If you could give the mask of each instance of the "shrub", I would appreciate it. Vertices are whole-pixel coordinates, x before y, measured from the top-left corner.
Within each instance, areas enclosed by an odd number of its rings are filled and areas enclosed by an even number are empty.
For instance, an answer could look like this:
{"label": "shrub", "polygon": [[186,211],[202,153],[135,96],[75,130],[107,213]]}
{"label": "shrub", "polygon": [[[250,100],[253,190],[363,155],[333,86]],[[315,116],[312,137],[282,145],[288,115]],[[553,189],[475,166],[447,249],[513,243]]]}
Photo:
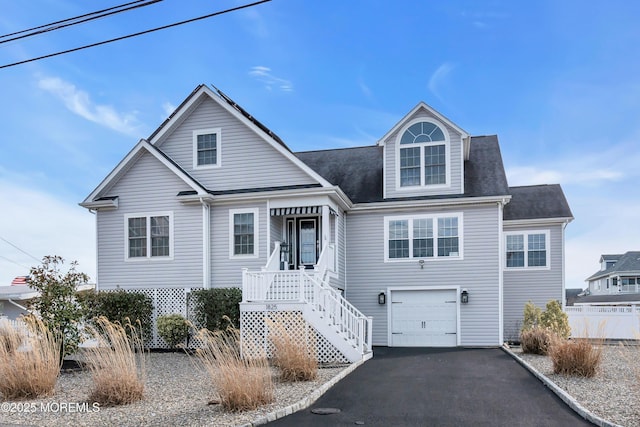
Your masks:
{"label": "shrub", "polygon": [[269,329],[269,338],[273,345],[274,349],[274,363],[280,369],[281,375],[281,379],[285,381],[307,381],[316,379],[318,372],[318,362],[315,353],[315,346],[297,340],[295,335],[280,322],[275,322],[267,318],[267,322]]}
{"label": "shrub", "polygon": [[223,318],[228,317],[235,328],[239,328],[240,316],[239,304],[242,299],[242,290],[239,288],[217,288],[194,291],[191,295],[194,312],[194,318],[195,322],[199,327],[208,329],[210,331],[223,330],[227,327],[228,321]]}
{"label": "shrub", "polygon": [[93,376],[93,389],[89,397],[90,400],[106,406],[120,405],[132,403],[142,399],[144,394],[145,356],[140,329],[132,326],[130,322],[126,323],[124,327],[118,323],[111,322],[103,316],[96,319],[93,326],[88,328],[93,338],[97,341],[97,345],[86,349],[86,360]]}
{"label": "shrub", "polygon": [[198,334],[198,338],[204,343],[203,347],[196,349],[196,355],[202,363],[219,395],[219,400],[223,408],[230,411],[238,411],[255,409],[274,400],[274,387],[268,361],[264,354],[251,358],[242,358],[240,350],[240,335],[239,330],[230,326],[226,331],[220,330],[213,332],[203,328]]}
{"label": "shrub", "polygon": [[573,375],[587,377],[592,377],[596,374],[602,358],[602,348],[594,345],[587,339],[578,339],[574,340],[558,340],[552,344],[548,352],[553,364],[554,373],[558,374]]}
{"label": "shrub", "polygon": [[64,259],[59,256],[45,256],[40,266],[31,268],[28,285],[40,293],[34,300],[30,307],[37,311],[46,327],[53,333],[59,335],[62,347],[61,358],[67,355],[75,353],[81,340],[79,323],[83,314],[82,309],[76,298],[76,291],[77,285],[88,282],[89,278],[86,274],[76,272],[77,262],[72,262],[69,270],[63,274],[60,269],[64,263]]}
{"label": "shrub", "polygon": [[[138,325],[139,332],[145,341],[150,341],[152,337],[152,325],[153,303],[151,298],[142,293],[132,292],[127,292],[123,290],[111,291],[89,292],[78,296],[83,305],[86,319],[91,323],[91,320],[104,316],[112,322],[117,322],[124,326],[128,321],[134,325]],[[131,329],[125,328],[125,332],[129,333]]]}
{"label": "shrub", "polygon": [[536,327],[540,325],[541,321],[541,309],[535,305],[532,301],[528,301],[525,305],[524,310],[524,322],[523,320],[521,331],[529,330]]}
{"label": "shrub", "polygon": [[181,314],[170,314],[157,317],[157,328],[159,336],[172,348],[174,348],[185,341],[189,335],[190,327],[189,323]]}
{"label": "shrub", "polygon": [[538,327],[531,328],[521,331],[520,338],[520,342],[523,353],[545,355],[547,355],[548,351],[553,339],[553,333],[544,328]]}
{"label": "shrub", "polygon": [[569,323],[568,315],[564,312],[563,312],[561,304],[555,300],[551,300],[546,304],[546,308],[540,317],[540,324],[545,328],[549,329],[558,336],[565,339],[569,338],[571,330]]}
{"label": "shrub", "polygon": [[[60,372],[60,356],[61,342],[46,326],[42,321],[33,316],[23,317],[27,330],[22,330],[9,325],[5,330],[3,337],[5,344],[0,346],[0,392],[5,399],[28,398],[33,398],[52,395]],[[25,345],[23,349],[17,350],[21,343]]]}

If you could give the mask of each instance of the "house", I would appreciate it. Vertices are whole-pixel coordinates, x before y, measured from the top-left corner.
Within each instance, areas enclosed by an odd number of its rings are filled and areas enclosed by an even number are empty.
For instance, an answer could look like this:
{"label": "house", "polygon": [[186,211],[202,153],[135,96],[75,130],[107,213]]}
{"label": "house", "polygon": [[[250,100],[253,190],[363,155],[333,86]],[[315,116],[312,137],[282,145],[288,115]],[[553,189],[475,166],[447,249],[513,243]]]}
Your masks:
{"label": "house", "polygon": [[629,305],[640,304],[640,251],[630,251],[623,254],[602,254],[599,260],[600,267],[598,271],[585,279],[588,285],[587,292],[576,300],[574,304],[603,305]]}
{"label": "house", "polygon": [[28,314],[29,312],[26,306],[30,300],[38,296],[38,292],[27,286],[28,276],[19,276],[14,279],[10,286],[0,286],[0,318],[7,318],[11,320],[16,320],[19,316]]}
{"label": "house", "polygon": [[281,139],[222,92],[200,84],[149,138],[141,140],[80,205],[96,213],[97,239],[97,285],[100,290],[119,288],[146,293],[155,299],[156,315],[168,312],[188,312],[189,291],[202,288],[242,286],[241,327],[244,342],[267,347],[265,318],[283,319],[303,337],[314,338],[321,360],[356,359],[370,355],[371,346],[497,346],[518,334],[524,305],[529,299],[542,306],[551,299],[564,301],[564,230],[573,217],[560,185],[508,187],[497,136],[473,136],[421,101],[372,146],[294,153]]}

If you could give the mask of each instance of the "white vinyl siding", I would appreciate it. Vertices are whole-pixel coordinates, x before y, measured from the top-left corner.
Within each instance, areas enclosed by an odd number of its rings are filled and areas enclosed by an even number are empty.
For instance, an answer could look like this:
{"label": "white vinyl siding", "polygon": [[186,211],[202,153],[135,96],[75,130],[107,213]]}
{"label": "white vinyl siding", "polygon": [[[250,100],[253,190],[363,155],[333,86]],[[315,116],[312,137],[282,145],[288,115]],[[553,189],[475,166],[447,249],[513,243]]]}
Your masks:
{"label": "white vinyl siding", "polygon": [[[460,252],[460,258],[448,257],[417,258],[395,262],[385,262],[385,248],[388,244],[385,233],[378,231],[388,218],[451,217],[452,213],[433,208],[394,211],[392,215],[378,211],[349,213],[346,217],[347,224],[346,249],[346,270],[347,284],[345,294],[348,300],[366,315],[373,317],[373,345],[388,345],[388,304],[380,305],[377,301],[377,294],[399,286],[405,289],[466,288],[469,293],[469,303],[460,305],[460,346],[500,346],[499,290],[500,276],[500,252],[499,207],[495,204],[460,206],[457,212],[461,214],[459,223],[460,243],[464,253]],[[419,260],[426,260],[422,265]]]}
{"label": "white vinyl siding", "polygon": [[444,213],[436,215],[394,216],[384,218],[385,248],[385,262],[406,261],[414,259],[445,258],[463,258],[462,243],[463,215],[459,212],[454,213]]}
{"label": "white vinyl siding", "polygon": [[[157,146],[196,180],[209,190],[219,191],[297,185],[317,184],[318,183],[299,167],[294,164],[255,132],[211,99],[206,98],[192,107],[193,109],[177,127],[162,140],[157,142]],[[219,162],[218,167],[194,168],[193,136],[195,131],[199,132],[208,129],[220,129],[219,147],[218,152]]]}

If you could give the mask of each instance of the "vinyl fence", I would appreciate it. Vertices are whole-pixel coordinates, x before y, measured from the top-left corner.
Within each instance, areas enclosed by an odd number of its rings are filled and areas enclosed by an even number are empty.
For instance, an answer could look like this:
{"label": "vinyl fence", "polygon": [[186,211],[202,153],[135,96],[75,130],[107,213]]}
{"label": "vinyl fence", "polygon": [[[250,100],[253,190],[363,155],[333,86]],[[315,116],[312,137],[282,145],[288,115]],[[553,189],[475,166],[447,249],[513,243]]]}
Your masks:
{"label": "vinyl fence", "polygon": [[565,311],[568,315],[571,328],[571,336],[575,338],[595,338],[618,339],[640,339],[640,306],[577,306],[565,307]]}

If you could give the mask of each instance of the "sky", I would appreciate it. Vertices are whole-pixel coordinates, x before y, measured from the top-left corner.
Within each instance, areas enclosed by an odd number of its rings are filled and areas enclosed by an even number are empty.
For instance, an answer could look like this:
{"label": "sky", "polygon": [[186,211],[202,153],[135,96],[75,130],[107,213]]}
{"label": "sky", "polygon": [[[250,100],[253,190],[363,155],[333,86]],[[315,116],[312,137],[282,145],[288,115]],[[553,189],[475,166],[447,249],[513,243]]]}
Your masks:
{"label": "sky", "polygon": [[[282,138],[293,151],[373,145],[421,100],[473,135],[498,135],[510,185],[561,183],[575,218],[566,228],[566,288],[585,287],[584,279],[597,270],[600,254],[640,250],[640,2],[628,1],[541,0],[537,1],[337,1],[275,0],[256,6],[129,39],[0,70],[0,285],[8,285],[14,276],[25,275],[43,256],[56,254],[79,263],[78,269],[95,278],[95,220],[93,214],[78,206],[141,138],[147,138],[199,83],[217,86]],[[19,40],[0,43],[0,66],[182,21],[246,4],[235,0],[166,0],[129,12]],[[0,36],[117,5],[117,0],[84,2],[69,0],[0,0]]]}

